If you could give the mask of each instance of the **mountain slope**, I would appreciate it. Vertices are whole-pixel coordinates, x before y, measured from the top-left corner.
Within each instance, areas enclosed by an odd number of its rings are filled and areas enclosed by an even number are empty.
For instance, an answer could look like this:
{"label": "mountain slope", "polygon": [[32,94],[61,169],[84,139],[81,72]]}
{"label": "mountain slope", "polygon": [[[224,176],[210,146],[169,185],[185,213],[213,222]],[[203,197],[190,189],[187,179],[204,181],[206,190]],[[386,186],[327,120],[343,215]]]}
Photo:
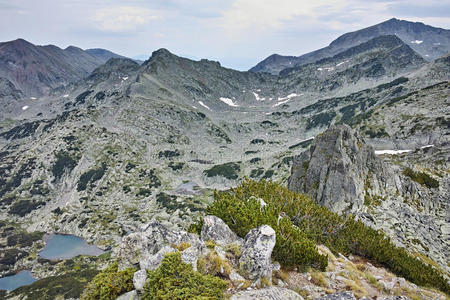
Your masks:
{"label": "mountain slope", "polygon": [[284,69],[311,63],[327,57],[333,56],[338,53],[379,36],[384,35],[396,35],[405,43],[427,60],[433,60],[447,54],[450,50],[450,30],[432,27],[418,22],[410,22],[393,18],[389,20],[373,26],[353,32],[347,33],[341,36],[332,42],[326,47],[297,57],[293,56],[283,56],[276,54],[270,56],[249,70],[255,72],[265,72],[277,74]]}
{"label": "mountain slope", "polygon": [[19,39],[8,42],[0,43],[0,77],[4,77],[13,83],[17,89],[21,90],[24,95],[36,97],[46,94],[51,90],[61,85],[65,85],[79,80],[87,75],[100,65],[106,62],[108,57],[116,57],[117,55],[106,50],[96,49],[85,51],[79,48],[72,46],[62,49],[54,45],[38,46],[32,44],[22,39]]}

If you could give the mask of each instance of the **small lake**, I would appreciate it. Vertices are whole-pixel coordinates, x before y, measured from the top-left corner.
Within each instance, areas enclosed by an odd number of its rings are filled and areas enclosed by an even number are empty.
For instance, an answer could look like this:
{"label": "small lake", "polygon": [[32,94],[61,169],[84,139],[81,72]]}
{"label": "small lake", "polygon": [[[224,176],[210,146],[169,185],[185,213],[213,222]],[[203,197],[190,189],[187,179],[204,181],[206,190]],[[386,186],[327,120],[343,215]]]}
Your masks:
{"label": "small lake", "polygon": [[105,252],[94,245],[89,245],[86,241],[79,237],[73,235],[51,234],[46,239],[46,245],[44,249],[39,252],[39,256],[46,259],[69,259],[79,255],[86,255],[97,256]]}
{"label": "small lake", "polygon": [[33,282],[37,280],[33,277],[31,272],[29,271],[22,271],[14,275],[1,278],[0,279],[0,290],[6,290],[11,291],[19,287],[33,283]]}

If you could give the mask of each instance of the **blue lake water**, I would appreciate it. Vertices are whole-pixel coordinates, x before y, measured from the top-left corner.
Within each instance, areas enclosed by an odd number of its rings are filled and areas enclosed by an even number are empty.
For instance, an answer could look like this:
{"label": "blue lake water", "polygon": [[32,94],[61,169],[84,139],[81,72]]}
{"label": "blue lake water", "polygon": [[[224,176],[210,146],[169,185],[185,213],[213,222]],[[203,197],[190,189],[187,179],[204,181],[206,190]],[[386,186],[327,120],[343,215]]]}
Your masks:
{"label": "blue lake water", "polygon": [[22,271],[17,274],[10,276],[0,278],[0,290],[6,290],[10,291],[15,289],[21,286],[27,285],[32,283],[37,280],[31,275],[33,274],[29,271]]}
{"label": "blue lake water", "polygon": [[39,252],[39,256],[46,259],[69,259],[74,257],[78,255],[89,255],[96,256],[105,252],[94,245],[89,245],[86,241],[79,237],[73,235],[69,235],[53,234],[47,239],[45,248]]}

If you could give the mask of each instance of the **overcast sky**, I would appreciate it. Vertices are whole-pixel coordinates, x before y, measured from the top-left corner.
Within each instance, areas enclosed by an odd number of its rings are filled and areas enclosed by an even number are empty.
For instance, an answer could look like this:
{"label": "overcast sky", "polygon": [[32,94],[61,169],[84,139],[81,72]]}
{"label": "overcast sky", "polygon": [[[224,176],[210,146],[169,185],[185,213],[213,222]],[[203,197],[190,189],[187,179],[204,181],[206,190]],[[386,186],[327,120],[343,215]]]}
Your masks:
{"label": "overcast sky", "polygon": [[224,66],[242,70],[248,69],[269,55],[275,53],[286,55],[300,55],[325,46],[341,34],[373,25],[394,17],[411,21],[418,21],[437,27],[450,29],[450,0],[309,0],[102,0],[0,0],[0,41],[9,41],[20,37],[39,45],[54,44],[63,48],[73,45],[83,48],[104,48],[125,56],[132,57],[143,55],[147,57],[155,50],[163,47],[178,55],[196,59],[205,58],[220,61]]}

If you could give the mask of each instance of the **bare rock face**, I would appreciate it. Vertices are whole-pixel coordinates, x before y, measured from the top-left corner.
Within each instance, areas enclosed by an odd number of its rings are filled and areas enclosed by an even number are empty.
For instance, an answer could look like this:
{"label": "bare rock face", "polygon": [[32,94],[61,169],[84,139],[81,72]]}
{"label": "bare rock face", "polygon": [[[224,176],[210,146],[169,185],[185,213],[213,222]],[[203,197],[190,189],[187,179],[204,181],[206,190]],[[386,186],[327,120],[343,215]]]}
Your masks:
{"label": "bare rock face", "polygon": [[201,237],[203,241],[207,241],[211,240],[215,241],[216,244],[224,246],[232,243],[240,239],[229,227],[224,221],[219,218],[215,216],[209,215],[211,216],[205,216],[203,220],[203,224],[201,233]]}
{"label": "bare rock face", "polygon": [[141,291],[143,290],[145,283],[147,279],[147,271],[142,269],[135,272],[133,278],[133,284],[136,290]]}
{"label": "bare rock face", "polygon": [[242,255],[239,261],[240,267],[250,280],[258,281],[262,278],[265,278],[271,281],[272,273],[272,268],[271,255],[276,242],[276,235],[274,229],[267,225],[263,225],[254,229],[253,229],[246,235],[242,249]]}
{"label": "bare rock face", "polygon": [[375,155],[372,147],[366,144],[360,136],[347,125],[339,125],[331,128],[316,138],[308,151],[295,158],[289,181],[289,189],[309,194],[319,204],[327,207],[336,212],[358,211],[363,207],[366,188],[365,183],[373,181],[376,194],[385,194],[387,189],[377,189],[378,186],[388,187],[393,193],[402,187],[392,172],[382,164]]}
{"label": "bare rock face", "polygon": [[[190,254],[185,257],[198,256],[206,249],[205,243],[201,241],[197,235],[182,231],[173,231],[158,222],[153,222],[142,227],[140,232],[131,233],[123,238],[118,250],[119,266],[120,269],[139,265],[143,269],[153,269],[157,268],[164,257],[165,253],[169,252],[173,249],[175,251],[172,247],[184,243],[191,245],[185,251],[189,250]],[[186,263],[191,263],[196,269],[196,260],[189,259]]]}
{"label": "bare rock face", "polygon": [[291,290],[286,288],[274,287],[269,287],[267,288],[240,292],[231,296],[230,300],[303,300],[303,297]]}

